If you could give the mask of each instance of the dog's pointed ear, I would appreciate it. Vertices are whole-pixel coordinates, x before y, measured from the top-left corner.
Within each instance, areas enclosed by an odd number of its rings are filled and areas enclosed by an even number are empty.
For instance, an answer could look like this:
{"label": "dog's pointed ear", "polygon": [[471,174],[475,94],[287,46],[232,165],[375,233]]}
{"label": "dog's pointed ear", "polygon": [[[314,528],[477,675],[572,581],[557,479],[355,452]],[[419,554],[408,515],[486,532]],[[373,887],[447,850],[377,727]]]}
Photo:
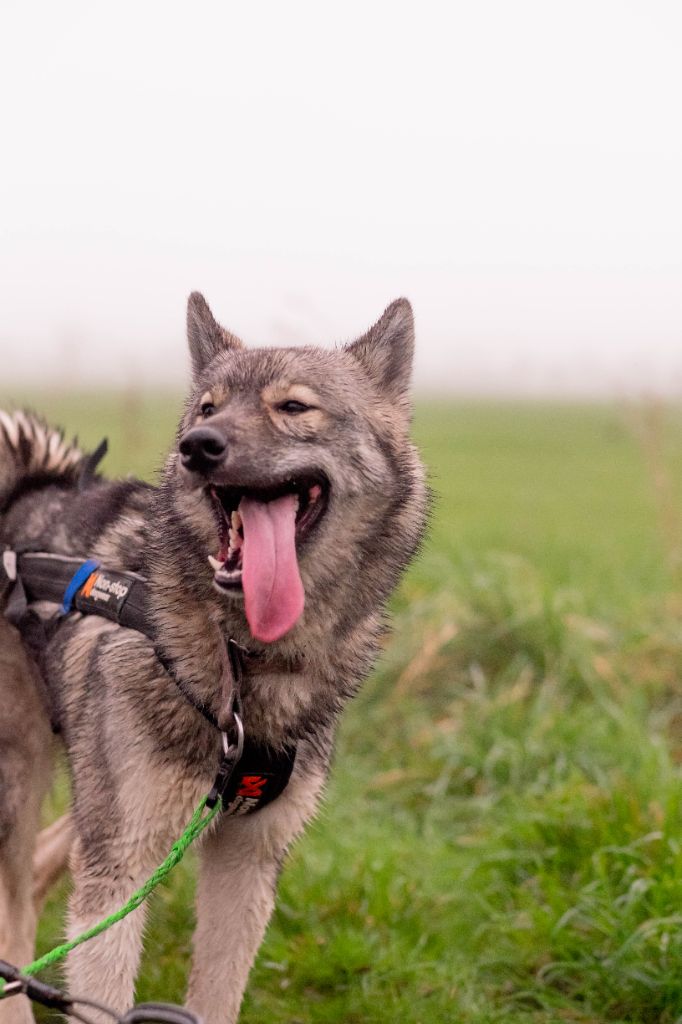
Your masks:
{"label": "dog's pointed ear", "polygon": [[360,362],[375,386],[391,400],[409,413],[410,407],[409,393],[414,349],[414,319],[411,305],[407,299],[399,298],[389,305],[381,317],[364,336],[347,346],[347,350]]}
{"label": "dog's pointed ear", "polygon": [[222,351],[243,347],[241,341],[218,324],[202,294],[194,291],[189,297],[187,309],[187,335],[194,374],[197,378],[209,363]]}

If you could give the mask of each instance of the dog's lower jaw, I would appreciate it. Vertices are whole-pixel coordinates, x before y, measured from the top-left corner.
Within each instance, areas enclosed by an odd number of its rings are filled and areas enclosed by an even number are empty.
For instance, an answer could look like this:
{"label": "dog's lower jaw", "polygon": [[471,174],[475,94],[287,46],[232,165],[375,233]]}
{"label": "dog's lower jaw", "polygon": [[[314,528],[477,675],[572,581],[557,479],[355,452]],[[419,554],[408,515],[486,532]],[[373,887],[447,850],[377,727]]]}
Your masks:
{"label": "dog's lower jaw", "polygon": [[214,579],[212,582],[213,589],[224,599],[229,602],[233,602],[236,604],[243,604],[244,600],[244,593],[241,585],[228,588],[222,586]]}

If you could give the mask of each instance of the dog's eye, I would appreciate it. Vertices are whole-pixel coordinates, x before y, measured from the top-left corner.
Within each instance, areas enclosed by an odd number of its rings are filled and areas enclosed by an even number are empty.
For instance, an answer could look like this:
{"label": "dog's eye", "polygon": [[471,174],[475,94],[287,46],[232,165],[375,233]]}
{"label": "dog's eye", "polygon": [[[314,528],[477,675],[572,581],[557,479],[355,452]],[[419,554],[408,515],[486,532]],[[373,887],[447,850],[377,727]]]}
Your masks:
{"label": "dog's eye", "polygon": [[312,407],[296,400],[289,400],[282,403],[278,406],[279,411],[288,414],[296,415],[310,410]]}
{"label": "dog's eye", "polygon": [[201,413],[204,418],[208,418],[214,415],[216,411],[215,405],[210,402],[206,402],[201,405]]}

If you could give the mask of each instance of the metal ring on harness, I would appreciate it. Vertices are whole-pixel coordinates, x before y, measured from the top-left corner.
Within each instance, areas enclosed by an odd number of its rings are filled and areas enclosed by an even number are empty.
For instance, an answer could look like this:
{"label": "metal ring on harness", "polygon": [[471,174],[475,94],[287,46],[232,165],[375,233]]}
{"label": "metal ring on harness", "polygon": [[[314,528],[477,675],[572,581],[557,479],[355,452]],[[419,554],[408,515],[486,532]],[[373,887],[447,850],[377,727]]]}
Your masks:
{"label": "metal ring on harness", "polygon": [[[232,712],[233,722],[237,731],[237,738],[236,745],[237,747],[235,761],[238,763],[242,756],[244,747],[244,730],[242,721],[240,715],[236,712]],[[224,731],[221,731],[222,746],[224,755],[227,757],[231,750],[228,734]]]}

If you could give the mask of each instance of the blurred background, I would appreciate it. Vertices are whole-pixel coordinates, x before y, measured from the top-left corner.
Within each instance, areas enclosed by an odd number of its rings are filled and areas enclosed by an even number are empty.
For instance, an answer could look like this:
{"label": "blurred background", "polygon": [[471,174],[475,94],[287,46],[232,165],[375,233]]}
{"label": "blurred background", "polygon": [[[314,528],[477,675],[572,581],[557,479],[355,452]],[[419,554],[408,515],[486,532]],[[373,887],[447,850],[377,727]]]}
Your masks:
{"label": "blurred background", "polygon": [[203,290],[220,318],[253,344],[329,343],[354,337],[398,294],[407,294],[415,305],[419,334],[416,381],[420,390],[499,395],[603,395],[646,390],[676,394],[682,387],[681,331],[682,137],[680,127],[682,8],[673,0],[599,0],[456,3],[258,3],[29,3],[5,0],[0,11],[0,85],[3,97],[0,209],[0,349],[3,383],[183,386],[183,302],[191,289]]}
{"label": "blurred background", "polygon": [[[327,801],[283,873],[277,909],[250,983],[243,1024],[603,1024],[674,1024],[682,1020],[682,407],[682,6],[674,0],[287,3],[3,2],[0,9],[0,400],[37,407],[90,447],[110,437],[104,472],[152,478],[170,444],[186,380],[185,303],[191,289],[203,291],[220,321],[252,344],[338,343],[359,335],[398,294],[413,301],[417,325],[415,437],[427,463],[436,499],[429,538],[392,604],[393,635],[377,669],[344,719]],[[191,949],[193,870],[184,865],[153,905],[139,997],[182,1000]],[[50,904],[40,926],[42,952],[62,934],[66,884]],[[69,802],[65,772],[46,812],[49,819]]]}

